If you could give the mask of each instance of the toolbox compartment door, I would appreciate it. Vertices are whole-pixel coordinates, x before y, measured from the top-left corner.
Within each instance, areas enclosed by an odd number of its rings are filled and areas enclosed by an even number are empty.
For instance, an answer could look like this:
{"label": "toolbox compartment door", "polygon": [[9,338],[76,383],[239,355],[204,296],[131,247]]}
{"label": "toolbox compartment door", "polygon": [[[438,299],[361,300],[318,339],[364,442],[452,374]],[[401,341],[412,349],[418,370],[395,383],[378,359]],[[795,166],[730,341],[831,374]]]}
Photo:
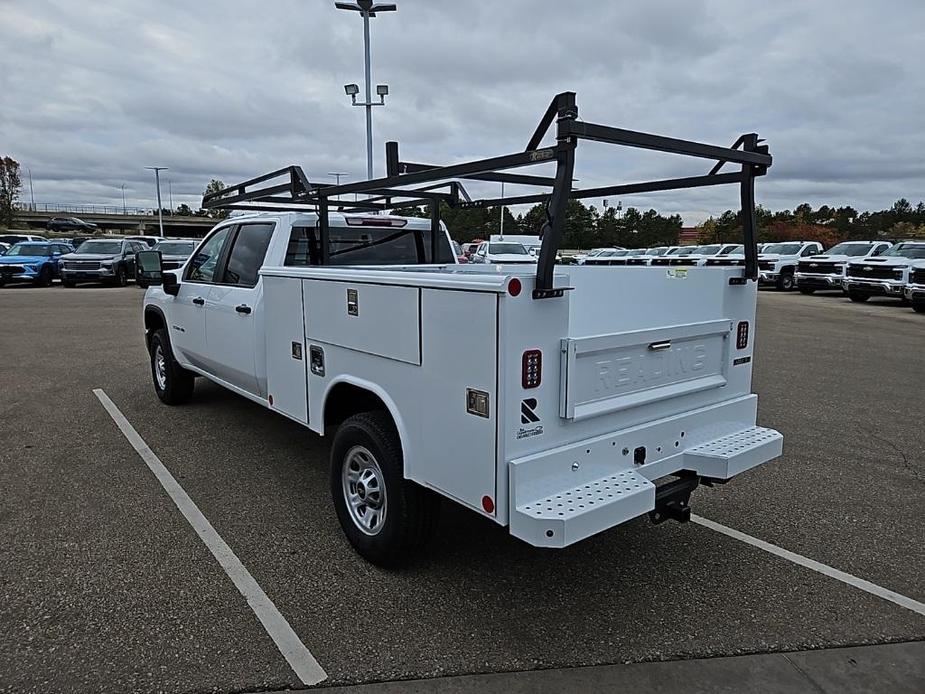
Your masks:
{"label": "toolbox compartment door", "polygon": [[572,420],[584,419],[725,386],[727,381],[728,352],[733,323],[728,319],[709,321],[612,334],[562,339],[561,360],[560,416]]}

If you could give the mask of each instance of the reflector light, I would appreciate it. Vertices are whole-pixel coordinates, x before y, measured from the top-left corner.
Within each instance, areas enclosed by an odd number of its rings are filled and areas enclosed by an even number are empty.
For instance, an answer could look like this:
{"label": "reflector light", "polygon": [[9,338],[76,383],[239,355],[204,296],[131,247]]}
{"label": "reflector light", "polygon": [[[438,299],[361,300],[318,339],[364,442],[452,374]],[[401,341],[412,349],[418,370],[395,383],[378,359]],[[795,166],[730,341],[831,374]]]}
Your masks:
{"label": "reflector light", "polygon": [[535,388],[540,385],[542,376],[542,354],[540,350],[528,350],[523,353],[522,358],[522,387],[525,389]]}
{"label": "reflector light", "polygon": [[490,496],[486,495],[482,497],[482,505],[485,512],[490,514],[494,513],[495,507],[493,500]]}
{"label": "reflector light", "polygon": [[520,280],[516,278],[512,278],[508,284],[508,291],[511,296],[514,297],[518,296],[522,290],[522,284]]}
{"label": "reflector light", "polygon": [[742,321],[738,323],[736,345],[737,349],[744,349],[748,346],[749,330],[749,323],[746,321]]}
{"label": "reflector light", "polygon": [[353,216],[349,217],[344,217],[348,226],[363,226],[386,227],[392,227],[399,228],[407,225],[407,220],[405,219],[378,217],[358,217]]}

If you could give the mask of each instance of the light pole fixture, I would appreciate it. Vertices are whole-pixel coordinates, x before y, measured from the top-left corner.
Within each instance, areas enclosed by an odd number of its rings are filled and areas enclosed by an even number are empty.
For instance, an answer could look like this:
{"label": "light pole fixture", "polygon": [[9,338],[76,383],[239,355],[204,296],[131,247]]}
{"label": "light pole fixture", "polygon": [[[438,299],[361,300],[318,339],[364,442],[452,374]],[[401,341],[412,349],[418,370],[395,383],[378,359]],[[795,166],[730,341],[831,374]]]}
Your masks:
{"label": "light pole fixture", "polygon": [[121,184],[122,199],[123,205],[123,213],[124,217],[127,213],[126,211],[125,190],[125,183]]}
{"label": "light pole fixture", "polygon": [[373,103],[371,93],[371,66],[369,21],[370,17],[375,17],[377,12],[384,12],[397,11],[397,5],[389,3],[375,3],[371,0],[357,0],[353,2],[335,2],[335,7],[339,9],[358,12],[363,18],[364,24],[365,74],[365,102],[357,102],[359,87],[355,84],[349,84],[344,87],[346,93],[351,99],[351,104],[357,106],[363,106],[366,110],[367,158],[367,180],[373,179],[372,150],[372,106],[385,106],[385,97],[389,92],[388,85],[381,84],[376,86],[376,91],[380,101]]}
{"label": "light pole fixture", "polygon": [[159,172],[162,170],[168,170],[168,167],[156,166],[146,166],[145,169],[153,170],[155,174],[158,210],[159,232],[162,238],[164,235],[162,213],[162,209],[161,196],[159,182]]}

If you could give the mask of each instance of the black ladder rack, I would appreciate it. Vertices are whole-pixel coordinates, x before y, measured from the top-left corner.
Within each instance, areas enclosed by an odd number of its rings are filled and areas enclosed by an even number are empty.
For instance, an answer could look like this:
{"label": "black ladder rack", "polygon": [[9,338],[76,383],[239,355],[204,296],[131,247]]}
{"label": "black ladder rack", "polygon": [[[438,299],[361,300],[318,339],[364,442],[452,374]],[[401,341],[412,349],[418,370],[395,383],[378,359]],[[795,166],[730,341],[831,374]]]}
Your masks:
{"label": "black ladder rack", "polygon": [[[628,130],[578,120],[578,110],[573,92],[562,92],[553,99],[523,151],[495,157],[444,166],[400,161],[398,142],[386,142],[386,177],[340,185],[312,183],[299,166],[290,166],[204,196],[202,206],[208,208],[317,211],[323,254],[327,252],[328,214],[331,208],[345,212],[384,211],[400,206],[430,206],[432,258],[436,258],[437,237],[440,232],[440,202],[456,207],[482,207],[546,202],[546,221],[537,232],[542,238],[533,297],[537,299],[562,295],[552,286],[555,261],[562,237],[568,200],[739,183],[745,253],[744,282],[758,278],[754,189],[754,179],[765,174],[773,159],[755,133],[741,135],[730,148]],[[576,149],[581,139],[713,160],[716,164],[704,175],[582,189],[572,189]],[[494,198],[472,199],[459,179],[510,183],[545,188],[543,192]],[[554,177],[512,173],[512,169],[555,163]],[[555,144],[545,147],[539,146],[552,127],[555,122]],[[364,194],[370,197],[356,201],[334,199],[347,194]],[[719,173],[726,164],[739,164],[739,171]],[[270,181],[285,178],[286,182],[269,185]]]}

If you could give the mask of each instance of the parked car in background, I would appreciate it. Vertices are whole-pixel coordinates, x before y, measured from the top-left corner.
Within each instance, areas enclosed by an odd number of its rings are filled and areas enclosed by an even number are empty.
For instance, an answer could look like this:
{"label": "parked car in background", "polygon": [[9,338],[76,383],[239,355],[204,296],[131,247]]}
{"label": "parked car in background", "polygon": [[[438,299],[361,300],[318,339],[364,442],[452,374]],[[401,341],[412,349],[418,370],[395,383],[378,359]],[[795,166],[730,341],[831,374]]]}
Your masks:
{"label": "parked car in background", "polygon": [[462,249],[463,255],[467,257],[468,262],[473,262],[472,257],[477,251],[479,247],[482,242],[481,240],[473,240],[473,241],[462,244]]}
{"label": "parked car in background", "polygon": [[154,250],[161,252],[163,268],[169,270],[177,269],[183,266],[188,258],[193,252],[200,239],[163,239],[154,246]]}
{"label": "parked car in background", "polygon": [[43,236],[27,234],[12,234],[8,233],[0,235],[0,241],[11,246],[17,243],[29,241],[42,242],[50,240]]}
{"label": "parked car in background", "polygon": [[692,265],[696,264],[693,258],[689,257],[694,255],[699,246],[679,246],[670,248],[663,255],[656,257],[651,260],[650,265],[656,266],[681,265]]}
{"label": "parked car in background", "polygon": [[844,290],[845,265],[850,261],[866,257],[878,256],[890,248],[893,244],[883,241],[847,241],[838,244],[822,255],[813,255],[799,261],[795,275],[796,285],[802,294],[811,294],[818,290]]}
{"label": "parked car in background", "polygon": [[791,291],[795,286],[795,273],[799,259],[824,252],[821,243],[814,241],[793,241],[768,244],[758,256],[759,276],[759,284],[770,284],[782,291]]}
{"label": "parked car in background", "polygon": [[628,265],[630,260],[635,259],[641,259],[645,257],[646,249],[627,249],[622,251],[618,251],[618,254],[610,257],[610,262],[605,264],[624,266]]}
{"label": "parked car in background", "polygon": [[149,249],[143,242],[119,238],[99,238],[85,241],[76,251],[62,258],[61,269],[61,277],[64,287],[74,287],[79,282],[102,282],[118,286],[125,286],[130,278],[135,277],[135,252]]}
{"label": "parked car in background", "polygon": [[484,242],[480,244],[477,251],[470,259],[472,263],[505,264],[518,264],[537,263],[537,258],[529,253],[525,246],[518,242]]}
{"label": "parked car in background", "polygon": [[139,235],[137,236],[127,236],[125,239],[135,241],[140,241],[144,243],[148,248],[152,248],[160,242],[166,240],[162,237],[158,236],[153,236]]}
{"label": "parked car in background", "polygon": [[10,244],[4,242],[0,242],[0,255],[5,254],[8,249],[9,251],[10,245]]}
{"label": "parked car in background", "polygon": [[580,253],[573,256],[575,263],[581,265],[586,263],[587,259],[596,257],[605,252],[610,251],[627,250],[623,248],[614,246],[616,247],[607,247],[595,248],[585,253]]}
{"label": "parked car in background", "polygon": [[850,299],[856,302],[863,302],[875,295],[906,299],[905,289],[909,281],[910,268],[916,260],[925,260],[925,241],[899,242],[878,256],[849,261],[845,269],[844,288]]}
{"label": "parked car in background", "polygon": [[911,303],[912,307],[916,312],[925,313],[925,261],[917,261],[912,263],[909,273],[909,279],[905,289],[905,297]]}
{"label": "parked car in background", "polygon": [[655,247],[644,249],[643,253],[626,258],[626,266],[645,266],[650,265],[652,260],[657,257],[660,257],[668,251],[670,247],[664,246],[660,247]]}
{"label": "parked car in background", "polygon": [[489,243],[495,243],[510,242],[522,244],[526,249],[530,255],[537,256],[542,243],[541,239],[537,236],[533,235],[502,234],[496,235],[489,235]]}
{"label": "parked car in background", "polygon": [[46,224],[46,230],[57,232],[64,231],[94,231],[98,229],[98,225],[94,223],[85,221],[74,217],[57,217],[49,220]]}
{"label": "parked car in background", "polygon": [[584,259],[583,265],[613,265],[615,260],[622,257],[628,253],[628,249],[609,249],[603,251],[595,256]]}
{"label": "parked car in background", "polygon": [[64,243],[43,241],[30,241],[14,244],[4,255],[0,256],[0,286],[17,281],[31,282],[36,285],[45,287],[50,286],[55,278],[60,276],[60,258],[64,255],[73,251],[72,247]]}
{"label": "parked car in background", "polygon": [[458,241],[452,240],[451,242],[453,249],[455,255],[458,263],[468,263],[470,258],[464,253],[462,245]]}

